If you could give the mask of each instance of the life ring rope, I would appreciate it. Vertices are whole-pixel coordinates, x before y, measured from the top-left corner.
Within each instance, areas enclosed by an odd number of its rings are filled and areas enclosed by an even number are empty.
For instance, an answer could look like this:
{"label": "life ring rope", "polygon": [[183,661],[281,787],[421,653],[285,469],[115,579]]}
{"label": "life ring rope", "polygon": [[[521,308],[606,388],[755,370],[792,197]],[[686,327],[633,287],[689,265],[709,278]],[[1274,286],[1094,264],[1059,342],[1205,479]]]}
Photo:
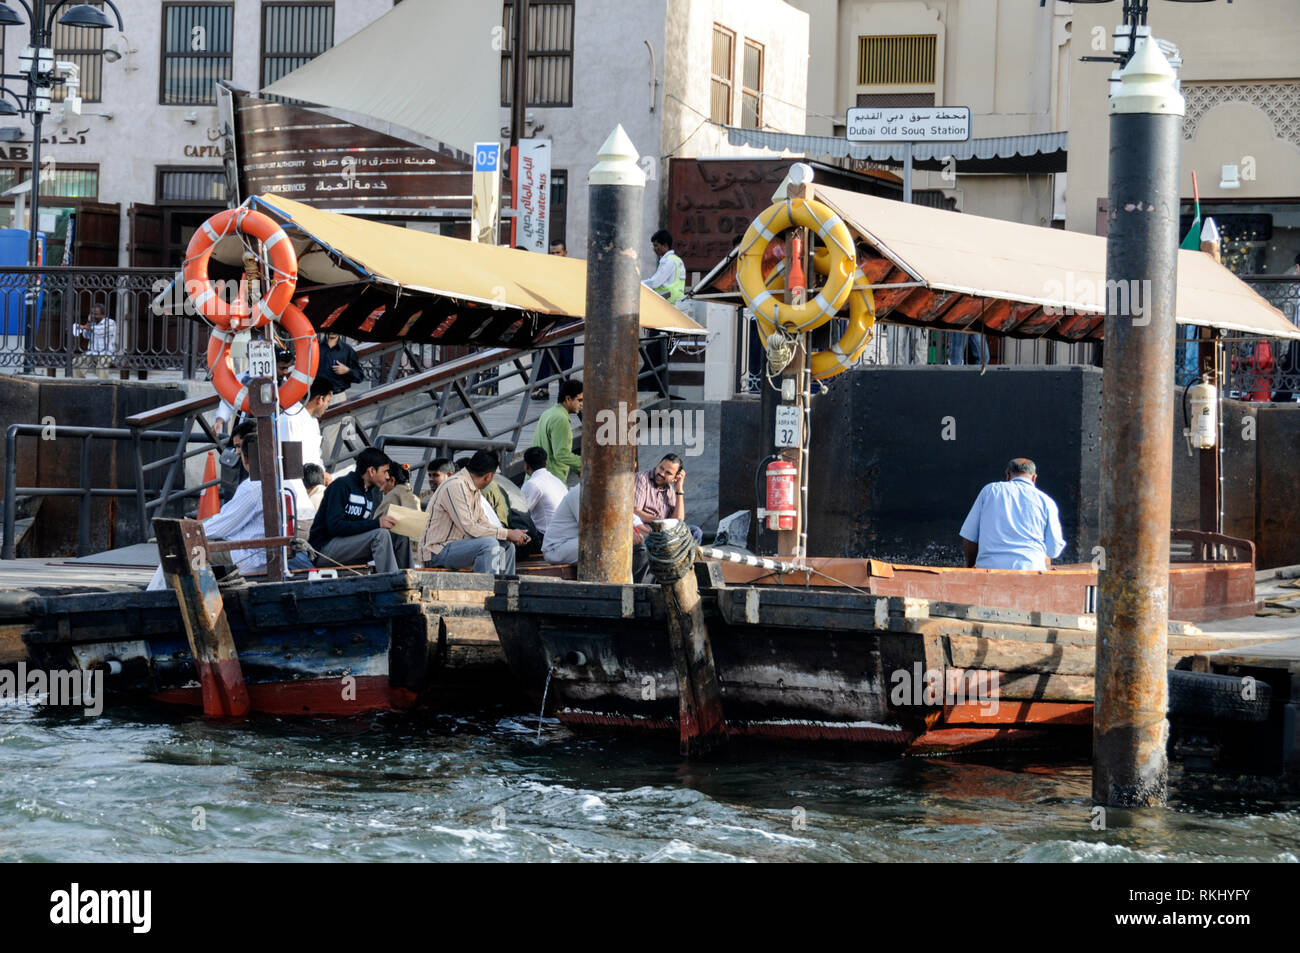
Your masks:
{"label": "life ring rope", "polygon": [[[788,331],[797,332],[811,330],[831,319],[845,304],[852,290],[854,270],[856,266],[852,236],[843,219],[824,204],[804,199],[787,199],[769,207],[756,218],[743,237],[738,255],[737,280],[746,303],[755,314],[766,335],[770,336],[769,328],[778,326]],[[763,253],[778,234],[793,226],[801,226],[814,230],[822,240],[829,254],[827,275],[829,279],[813,299],[800,305],[783,304],[768,288],[762,272]]]}
{"label": "life ring rope", "polygon": [[[827,349],[809,353],[809,359],[813,379],[820,381],[836,376],[855,364],[872,339],[875,322],[874,298],[869,280],[860,268],[854,265],[852,289],[848,301],[850,315],[845,333]],[[771,296],[779,295],[785,291],[784,271],[775,270],[766,280],[765,293]],[[828,248],[818,248],[813,256],[813,269],[823,274],[831,267],[832,256]],[[775,331],[774,326],[759,319],[759,328],[765,343]]]}
{"label": "life ring rope", "polygon": [[[298,274],[296,253],[286,232],[271,217],[246,206],[220,212],[206,220],[195,232],[187,248],[183,266],[185,289],[198,313],[204,316],[214,327],[238,329],[263,326],[276,321],[288,305],[296,288]],[[253,251],[250,237],[260,241],[262,248],[258,256],[267,277],[265,290],[254,308],[249,308],[241,291],[236,302],[226,302],[219,297],[215,283],[208,277],[208,263],[213,250],[220,241],[236,233],[247,251]]]}

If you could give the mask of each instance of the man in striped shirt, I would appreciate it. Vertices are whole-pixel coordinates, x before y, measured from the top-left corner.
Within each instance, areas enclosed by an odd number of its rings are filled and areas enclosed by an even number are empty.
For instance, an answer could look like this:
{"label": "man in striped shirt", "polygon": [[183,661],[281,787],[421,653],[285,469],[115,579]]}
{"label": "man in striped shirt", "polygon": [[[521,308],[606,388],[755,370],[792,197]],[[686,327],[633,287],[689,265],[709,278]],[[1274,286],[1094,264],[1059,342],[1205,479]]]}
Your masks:
{"label": "man in striped shirt", "polygon": [[489,521],[483,509],[482,490],[491,483],[500,463],[495,453],[480,450],[475,453],[464,468],[442,483],[429,504],[429,520],[420,542],[419,552],[427,567],[451,569],[473,568],[477,572],[513,575],[516,561],[515,545],[526,545],[530,539],[526,531],[498,526]]}

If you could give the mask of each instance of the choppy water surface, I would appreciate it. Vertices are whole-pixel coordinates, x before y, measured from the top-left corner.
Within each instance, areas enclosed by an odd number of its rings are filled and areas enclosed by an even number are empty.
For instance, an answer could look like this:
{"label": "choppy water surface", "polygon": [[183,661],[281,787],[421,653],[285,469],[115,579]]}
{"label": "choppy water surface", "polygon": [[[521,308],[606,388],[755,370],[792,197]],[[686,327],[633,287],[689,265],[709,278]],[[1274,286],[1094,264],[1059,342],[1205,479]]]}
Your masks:
{"label": "choppy water surface", "polygon": [[59,861],[453,860],[1025,861],[1300,860],[1300,798],[1271,795],[1191,793],[1176,773],[1172,786],[1181,792],[1169,811],[1147,813],[1127,824],[1112,815],[1107,832],[1092,830],[1088,765],[913,759],[876,760],[749,746],[711,765],[685,765],[672,745],[574,733],[548,720],[538,740],[536,718],[483,715],[474,718],[386,716],[343,722],[295,722],[266,718],[225,726],[155,709],[123,710],[94,719],[11,706],[0,710],[0,860]]}

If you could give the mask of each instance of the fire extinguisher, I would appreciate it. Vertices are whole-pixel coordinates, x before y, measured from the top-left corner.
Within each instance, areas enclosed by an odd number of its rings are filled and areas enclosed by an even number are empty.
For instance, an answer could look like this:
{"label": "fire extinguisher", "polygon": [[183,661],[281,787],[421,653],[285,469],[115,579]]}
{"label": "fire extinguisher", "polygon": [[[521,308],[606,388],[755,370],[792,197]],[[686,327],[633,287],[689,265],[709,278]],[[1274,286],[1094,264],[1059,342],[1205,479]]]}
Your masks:
{"label": "fire extinguisher", "polygon": [[768,530],[793,530],[795,526],[796,506],[796,481],[797,471],[794,465],[784,460],[779,459],[766,466],[766,506],[765,513]]}
{"label": "fire extinguisher", "polygon": [[1218,394],[1215,385],[1208,380],[1202,380],[1189,387],[1187,391],[1188,402],[1190,406],[1190,422],[1187,435],[1191,446],[1203,450],[1215,447],[1218,426],[1216,416]]}

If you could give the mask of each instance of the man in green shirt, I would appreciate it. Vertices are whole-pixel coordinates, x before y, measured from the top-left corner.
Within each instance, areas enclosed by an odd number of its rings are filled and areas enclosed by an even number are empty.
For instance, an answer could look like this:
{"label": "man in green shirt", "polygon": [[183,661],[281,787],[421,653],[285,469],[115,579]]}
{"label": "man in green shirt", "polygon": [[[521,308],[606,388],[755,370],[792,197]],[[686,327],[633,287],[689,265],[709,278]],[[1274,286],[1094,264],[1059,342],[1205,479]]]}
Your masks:
{"label": "man in green shirt", "polygon": [[559,402],[544,413],[539,420],[532,444],[545,450],[547,455],[547,467],[560,481],[566,481],[570,470],[577,471],[581,469],[581,459],[573,450],[573,437],[569,414],[581,414],[583,402],[583,382],[576,380],[561,381],[559,392]]}

